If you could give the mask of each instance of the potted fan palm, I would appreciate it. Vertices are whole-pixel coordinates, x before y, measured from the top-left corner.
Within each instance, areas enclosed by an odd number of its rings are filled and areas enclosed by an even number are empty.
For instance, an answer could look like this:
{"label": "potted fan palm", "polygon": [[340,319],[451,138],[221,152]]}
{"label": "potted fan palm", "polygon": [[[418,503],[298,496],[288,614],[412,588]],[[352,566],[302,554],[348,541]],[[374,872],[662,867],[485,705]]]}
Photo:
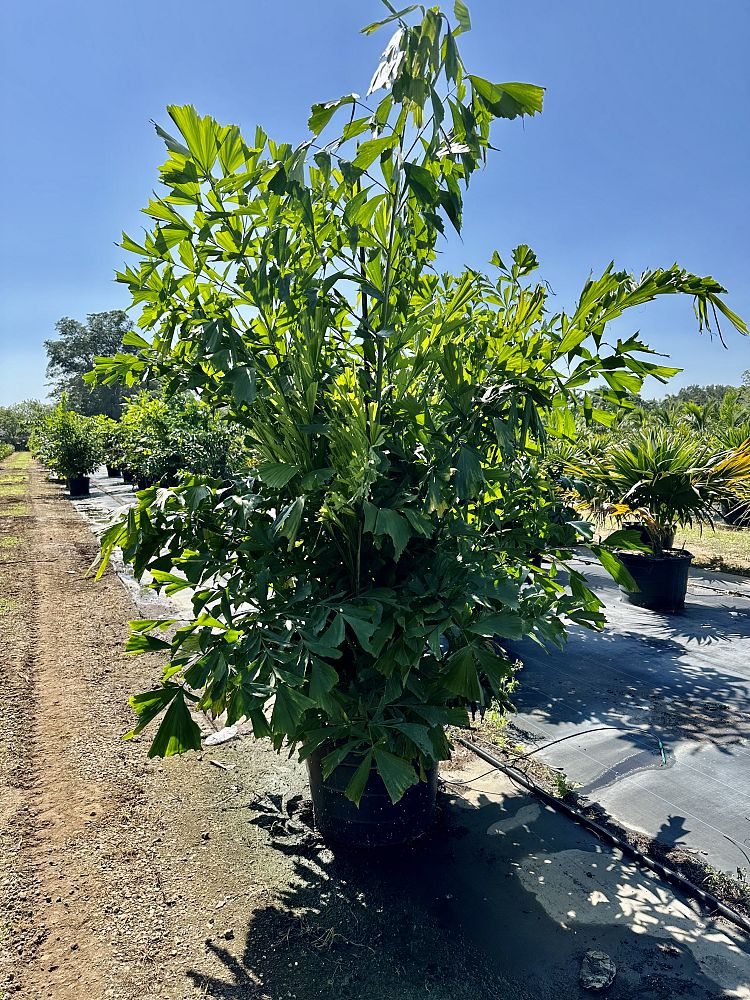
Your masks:
{"label": "potted fan palm", "polygon": [[[744,419],[732,424],[719,425],[714,428],[711,439],[716,449],[733,450],[746,447],[750,439],[750,421]],[[750,499],[743,495],[733,496],[721,503],[721,518],[726,524],[743,528],[750,528]]]}
{"label": "potted fan palm", "polygon": [[[150,755],[165,756],[201,747],[200,732],[191,710],[250,721],[254,733],[308,761],[316,822],[328,839],[368,845],[413,839],[426,830],[433,816],[436,765],[452,753],[445,726],[467,723],[467,705],[506,701],[512,667],[498,646],[498,636],[562,643],[571,621],[601,628],[600,603],[572,567],[568,591],[555,578],[581,528],[558,501],[538,459],[556,413],[562,426],[582,395],[588,420],[603,416],[585,392],[587,382],[606,377],[614,404],[651,375],[663,381],[674,371],[653,363],[637,336],[610,347],[602,332],[625,309],[677,291],[693,296],[701,326],[718,308],[744,329],[723,303],[721,285],[673,266],[634,277],[611,266],[588,282],[571,312],[546,311],[547,286],[533,277],[538,261],[528,246],[518,246],[507,262],[494,254],[492,275],[436,273],[438,242],[448,225],[460,231],[463,193],[490,146],[491,123],[541,111],[543,90],[527,83],[495,84],[466,72],[455,39],[470,23],[464,2],[455,3],[456,27],[437,9],[409,8],[365,29],[396,26],[364,101],[356,93],[311,108],[310,137],[298,147],[272,141],[258,128],[252,140],[188,106],[168,109],[179,135],[158,128],[169,153],[160,175],[166,188],[145,210],[155,224],[143,241],[122,240],[137,259],[119,275],[143,309],[140,334],[126,335],[132,353],[97,359],[93,380],[162,385],[167,397],[191,392],[242,431],[252,467],[228,481],[187,475],[174,487],[143,491],[134,509],[102,537],[102,560],[118,545],[138,576],[150,572],[155,589],[194,591],[194,619],[165,635],[163,621],[134,622],[128,651],[160,650],[167,659],[162,685],[131,699],[139,731],[160,717]],[[327,140],[321,134],[344,111],[347,123]],[[621,563],[601,548],[602,561],[622,580]]]}
{"label": "potted fan palm", "polygon": [[[678,527],[711,524],[724,505],[737,503],[750,495],[750,442],[744,441],[738,448],[717,451],[697,438],[659,425],[637,432],[595,455],[568,463],[569,470],[577,476],[576,487],[587,508],[603,519],[613,518],[625,528],[638,531],[647,551],[619,551],[618,555],[638,587],[620,585],[626,601],[638,606],[662,611],[677,611],[684,606],[692,553],[674,547],[675,532]],[[609,539],[617,542],[616,534]]]}

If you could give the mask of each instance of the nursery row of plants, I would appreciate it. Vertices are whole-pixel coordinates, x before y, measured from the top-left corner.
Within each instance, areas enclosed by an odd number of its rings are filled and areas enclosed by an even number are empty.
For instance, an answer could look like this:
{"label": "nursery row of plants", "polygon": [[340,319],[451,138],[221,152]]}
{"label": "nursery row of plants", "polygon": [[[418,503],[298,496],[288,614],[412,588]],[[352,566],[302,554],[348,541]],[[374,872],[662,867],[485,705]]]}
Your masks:
{"label": "nursery row of plants", "polygon": [[104,415],[86,416],[70,408],[65,398],[35,424],[30,437],[30,446],[36,456],[48,469],[67,481],[72,492],[77,495],[88,492],[88,477],[102,465],[106,465],[110,475],[122,476],[140,489],[153,485],[175,485],[182,474],[224,480],[244,462],[241,437],[238,432],[192,395],[173,397],[167,400],[146,391],[126,401],[122,418],[118,421]]}
{"label": "nursery row of plants", "polygon": [[[720,466],[727,474],[719,484],[718,467],[731,452],[741,453],[750,437],[750,387],[715,387],[717,397],[702,403],[669,396],[663,401],[645,401],[634,395],[615,406],[598,398],[597,422],[587,421],[584,400],[563,415],[569,426],[552,438],[544,456],[553,469],[575,476],[576,495],[568,497],[590,513],[605,515],[607,506],[636,500],[628,491],[643,481],[676,476],[660,485],[661,493],[674,499],[674,512],[662,512],[669,523],[665,538],[652,538],[659,551],[677,528],[719,520],[742,525],[748,519],[741,469],[737,464]],[[176,483],[180,473],[224,479],[251,459],[245,451],[240,430],[212,416],[212,411],[190,394],[168,400],[144,391],[126,403],[123,418],[118,421],[101,414],[90,418],[72,410],[64,398],[56,408],[32,401],[3,409],[15,412],[0,449],[3,455],[29,447],[29,439],[36,453],[51,470],[67,475],[85,476],[104,463],[110,472],[123,475],[140,486]],[[612,473],[614,464],[624,448],[631,457],[632,471],[626,475],[620,462],[619,476]],[[686,505],[685,487],[691,488]]]}
{"label": "nursery row of plants", "polygon": [[[686,498],[674,481],[664,484],[664,494],[675,496],[675,508],[681,515],[680,525],[711,522],[715,516],[729,524],[750,525],[739,466],[721,466],[729,475],[724,494],[714,492],[722,459],[731,453],[743,450],[750,437],[750,373],[745,373],[745,384],[739,387],[724,386],[688,387],[675,396],[645,401],[635,395],[617,408],[607,407],[606,423],[589,424],[579,415],[573,435],[569,434],[557,448],[557,456],[563,463],[585,471],[585,477],[602,480],[601,466],[613,448],[624,446],[641,449],[646,439],[657,442],[670,442],[671,446],[657,454],[642,454],[641,464],[644,477],[653,477],[670,473],[687,475],[697,492],[685,507]],[[621,482],[614,492],[621,491],[625,484]]]}
{"label": "nursery row of plants", "polygon": [[9,448],[16,451],[23,451],[28,450],[30,437],[34,426],[42,420],[51,410],[52,406],[33,399],[29,399],[18,403],[7,406],[0,406],[0,448]]}
{"label": "nursery row of plants", "polygon": [[591,520],[602,530],[617,525],[637,531],[649,552],[618,554],[638,585],[637,591],[626,588],[631,602],[660,610],[677,610],[684,604],[691,553],[673,548],[679,529],[713,527],[717,521],[732,525],[750,525],[750,388],[713,387],[716,395],[702,402],[673,396],[661,401],[644,401],[636,396],[624,399],[617,407],[603,399],[597,420],[587,421],[585,411],[564,413],[558,434],[552,437],[545,458],[556,477],[560,492],[581,515]]}

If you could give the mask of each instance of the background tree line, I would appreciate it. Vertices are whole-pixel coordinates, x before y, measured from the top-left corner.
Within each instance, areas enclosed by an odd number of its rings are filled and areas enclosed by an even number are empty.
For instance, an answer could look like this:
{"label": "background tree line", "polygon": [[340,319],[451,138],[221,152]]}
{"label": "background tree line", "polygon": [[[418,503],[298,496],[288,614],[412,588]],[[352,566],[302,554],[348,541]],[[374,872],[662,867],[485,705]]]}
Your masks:
{"label": "background tree line", "polygon": [[[64,395],[67,407],[84,416],[103,416],[119,422],[123,414],[123,404],[147,387],[151,396],[158,396],[158,386],[128,388],[119,384],[105,385],[88,383],[83,377],[94,368],[96,357],[113,356],[122,351],[124,336],[133,329],[133,324],[123,309],[87,314],[85,323],[63,316],[55,325],[57,336],[45,341],[48,362],[46,372],[50,386],[50,398],[58,403]],[[632,393],[626,407],[615,407],[603,396],[596,401],[600,411],[612,413],[612,424],[610,428],[599,427],[593,436],[601,443],[621,436],[630,429],[654,423],[679,425],[690,431],[717,437],[728,444],[750,434],[750,370],[744,372],[739,385],[720,384],[690,385],[657,399],[647,399]],[[27,450],[32,429],[51,411],[52,405],[32,398],[15,404],[0,407],[0,443],[16,450]],[[579,432],[583,438],[591,437],[591,430],[580,420]]]}

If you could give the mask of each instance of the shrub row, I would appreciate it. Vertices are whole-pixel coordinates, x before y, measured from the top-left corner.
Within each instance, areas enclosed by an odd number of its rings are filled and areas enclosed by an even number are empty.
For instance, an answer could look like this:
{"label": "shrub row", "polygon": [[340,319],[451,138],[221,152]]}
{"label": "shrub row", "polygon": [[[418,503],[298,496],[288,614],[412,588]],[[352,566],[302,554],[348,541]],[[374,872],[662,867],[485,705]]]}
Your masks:
{"label": "shrub row", "polygon": [[47,468],[66,478],[91,475],[103,462],[112,470],[129,474],[140,488],[154,484],[173,485],[183,473],[214,479],[223,479],[244,462],[242,440],[233,428],[196,399],[185,396],[166,401],[146,392],[127,403],[124,414],[120,422],[103,415],[86,417],[69,408],[65,399],[37,423],[31,438],[32,450]]}

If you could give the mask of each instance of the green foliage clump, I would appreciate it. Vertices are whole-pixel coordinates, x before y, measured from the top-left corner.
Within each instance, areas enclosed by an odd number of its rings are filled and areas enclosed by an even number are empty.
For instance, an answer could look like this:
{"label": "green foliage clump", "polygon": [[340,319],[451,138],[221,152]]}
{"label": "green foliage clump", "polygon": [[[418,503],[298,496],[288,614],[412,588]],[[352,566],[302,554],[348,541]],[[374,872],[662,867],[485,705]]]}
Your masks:
{"label": "green foliage clump", "polygon": [[67,401],[64,396],[60,403],[35,426],[30,443],[33,454],[48,468],[64,478],[73,478],[90,475],[101,463],[103,456],[103,446],[99,427],[94,419],[81,415],[68,407]]}
{"label": "green foliage clump", "polygon": [[9,445],[12,450],[26,450],[29,446],[29,439],[35,424],[51,411],[51,406],[35,400],[27,400],[8,406],[0,407],[0,448]]}
{"label": "green foliage clump", "polygon": [[92,418],[97,429],[102,449],[102,462],[111,468],[121,468],[123,454],[121,442],[122,438],[121,422],[103,414],[97,414]]}
{"label": "green foliage clump", "polygon": [[15,449],[14,449],[13,445],[4,442],[0,442],[0,461],[2,461],[13,453]]}
{"label": "green foliage clump", "polygon": [[[128,651],[161,650],[168,659],[161,687],[132,698],[140,729],[162,717],[150,753],[164,756],[201,745],[188,705],[232,722],[245,718],[277,747],[324,753],[324,776],[350,755],[360,763],[346,793],[358,802],[374,765],[395,802],[451,749],[444,727],[465,724],[469,704],[507,706],[514,667],[500,645],[504,639],[563,643],[570,622],[602,627],[601,604],[568,561],[572,544],[588,530],[560,500],[542,456],[551,436],[568,434],[578,407],[588,423],[610,419],[593,394],[616,408],[650,376],[664,381],[675,371],[650,361],[650,350],[635,336],[608,346],[607,323],[663,294],[689,294],[704,327],[717,310],[743,328],[721,299],[722,285],[674,266],[635,276],[610,266],[586,284],[571,311],[551,310],[533,250],[522,244],[506,259],[495,253],[491,273],[438,274],[438,243],[449,226],[460,232],[464,191],[489,150],[491,124],[540,112],[544,90],[528,83],[494,83],[466,72],[456,40],[470,22],[462,2],[455,30],[438,9],[424,10],[415,25],[404,19],[414,8],[384,18],[396,27],[364,101],[354,94],[312,107],[309,139],[297,148],[270,140],[260,128],[248,143],[238,130],[183,106],[168,109],[179,135],[159,129],[169,153],[160,175],[166,190],[145,208],[154,226],[142,241],[122,239],[137,260],[119,275],[143,310],[130,352],[97,359],[95,379],[133,386],[159,380],[168,399],[190,391],[243,429],[254,467],[225,484],[198,482],[142,493],[134,510],[103,536],[103,557],[118,544],[138,575],[150,571],[157,589],[194,591],[194,619],[164,639],[162,620],[134,623]],[[342,110],[348,119],[329,142],[320,136]],[[605,564],[617,574],[620,563],[601,549]],[[569,589],[556,577],[567,566]]]}
{"label": "green foliage clump", "polygon": [[175,485],[182,474],[220,480],[226,479],[233,468],[242,465],[242,448],[240,434],[205,404],[187,394],[165,400],[143,392],[126,403],[121,422],[111,429],[111,464],[127,469],[144,485],[156,484]]}

